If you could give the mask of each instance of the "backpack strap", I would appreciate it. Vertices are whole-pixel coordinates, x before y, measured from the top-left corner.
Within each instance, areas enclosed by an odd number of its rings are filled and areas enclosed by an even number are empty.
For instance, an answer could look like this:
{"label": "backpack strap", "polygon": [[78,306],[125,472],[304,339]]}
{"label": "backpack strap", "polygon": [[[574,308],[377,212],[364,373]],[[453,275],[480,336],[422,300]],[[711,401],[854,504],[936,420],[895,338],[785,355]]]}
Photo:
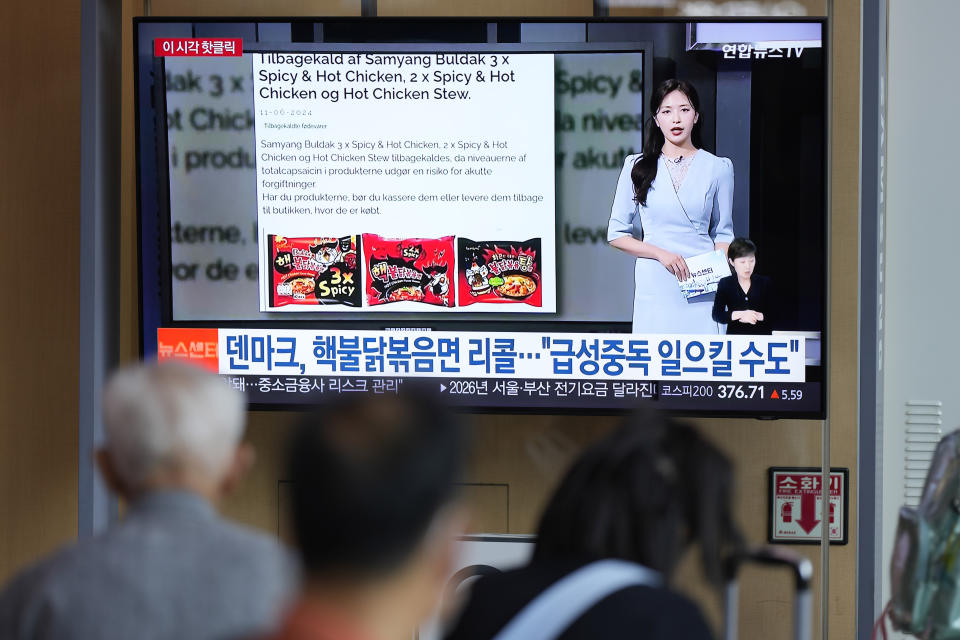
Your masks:
{"label": "backpack strap", "polygon": [[559,635],[584,613],[605,597],[624,588],[634,586],[660,586],[662,579],[659,573],[634,563],[616,559],[604,559],[584,566],[561,579],[537,596],[514,616],[493,640],[551,640]]}

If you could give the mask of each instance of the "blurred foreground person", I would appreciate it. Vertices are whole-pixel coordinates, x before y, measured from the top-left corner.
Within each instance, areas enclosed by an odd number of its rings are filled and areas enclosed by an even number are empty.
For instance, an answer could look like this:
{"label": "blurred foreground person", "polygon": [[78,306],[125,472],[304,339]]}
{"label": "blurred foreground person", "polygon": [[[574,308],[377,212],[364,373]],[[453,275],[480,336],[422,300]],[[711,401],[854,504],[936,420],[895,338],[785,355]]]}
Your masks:
{"label": "blurred foreground person", "polygon": [[271,629],[294,587],[295,565],[291,556],[274,539],[221,519],[214,508],[234,487],[253,462],[252,448],[240,442],[245,421],[245,403],[242,395],[213,374],[180,362],[139,364],[117,371],[107,384],[103,397],[104,447],[97,452],[97,462],[107,485],[130,505],[123,519],[102,534],[72,545],[16,577],[0,597],[0,637],[7,639],[221,639]]}
{"label": "blurred foreground person", "polygon": [[693,543],[699,544],[706,578],[719,587],[721,576],[721,557],[738,545],[740,537],[731,520],[731,466],[726,457],[689,427],[646,410],[633,415],[619,429],[588,448],[573,465],[551,499],[540,522],[534,556],[526,567],[482,578],[475,583],[468,603],[448,640],[548,640],[554,638],[569,640],[640,638],[647,640],[699,640],[713,637],[699,610],[691,601],[666,587],[683,552]]}
{"label": "blurred foreground person", "polygon": [[409,640],[417,626],[433,611],[452,566],[454,541],[465,525],[462,509],[454,502],[454,483],[459,479],[464,451],[463,433],[455,418],[426,395],[405,392],[398,396],[350,397],[329,405],[303,421],[293,439],[288,470],[292,484],[293,523],[305,568],[305,585],[300,601],[295,605],[275,638],[280,640]]}

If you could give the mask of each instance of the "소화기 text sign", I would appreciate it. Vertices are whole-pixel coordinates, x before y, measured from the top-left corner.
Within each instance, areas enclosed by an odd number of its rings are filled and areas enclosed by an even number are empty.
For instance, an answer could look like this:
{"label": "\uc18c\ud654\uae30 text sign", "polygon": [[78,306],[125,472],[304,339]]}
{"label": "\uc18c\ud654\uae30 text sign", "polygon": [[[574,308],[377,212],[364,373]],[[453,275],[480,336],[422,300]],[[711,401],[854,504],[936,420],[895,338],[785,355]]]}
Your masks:
{"label": "\uc18c\ud654\uae30 text sign", "polygon": [[[823,476],[820,468],[814,467],[795,468],[775,467],[769,469],[769,541],[773,543],[806,543],[817,544],[821,542],[824,519],[822,504],[824,492],[822,484]],[[829,503],[827,522],[831,544],[847,544],[848,469],[836,468],[830,470],[830,484],[827,488]]]}

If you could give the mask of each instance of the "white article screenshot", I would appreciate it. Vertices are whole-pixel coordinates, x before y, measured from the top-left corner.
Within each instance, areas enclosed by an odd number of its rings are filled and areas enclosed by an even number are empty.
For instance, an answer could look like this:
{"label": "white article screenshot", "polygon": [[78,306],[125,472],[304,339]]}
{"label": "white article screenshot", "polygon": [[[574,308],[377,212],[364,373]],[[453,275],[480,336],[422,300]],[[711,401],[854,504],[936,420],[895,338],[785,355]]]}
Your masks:
{"label": "white article screenshot", "polygon": [[258,53],[253,55],[258,217],[260,252],[260,310],[265,311],[395,311],[556,313],[556,252],[554,55],[550,53],[394,53],[328,52],[324,53]]}

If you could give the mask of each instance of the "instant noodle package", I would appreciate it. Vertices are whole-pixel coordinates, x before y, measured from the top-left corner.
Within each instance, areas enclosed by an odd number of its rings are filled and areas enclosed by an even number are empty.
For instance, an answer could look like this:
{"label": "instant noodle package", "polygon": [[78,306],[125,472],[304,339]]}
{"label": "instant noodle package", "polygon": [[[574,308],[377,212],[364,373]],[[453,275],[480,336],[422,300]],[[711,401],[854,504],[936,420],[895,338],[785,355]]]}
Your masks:
{"label": "instant noodle package", "polygon": [[541,243],[539,238],[522,241],[477,241],[460,237],[458,241],[459,259],[459,290],[458,305],[465,306],[476,303],[521,303],[541,307]]}
{"label": "instant noodle package", "polygon": [[362,291],[361,274],[358,265],[361,245],[360,236],[293,238],[277,235],[268,235],[268,243],[271,253],[270,307],[279,307],[290,305],[331,305],[335,304],[357,307],[362,305]]}
{"label": "instant noodle package", "polygon": [[363,234],[363,244],[365,249],[367,306],[374,306],[392,302],[409,301],[448,307],[455,306],[454,279],[453,275],[454,259],[454,249],[453,236],[437,238],[389,239],[373,234]]}

